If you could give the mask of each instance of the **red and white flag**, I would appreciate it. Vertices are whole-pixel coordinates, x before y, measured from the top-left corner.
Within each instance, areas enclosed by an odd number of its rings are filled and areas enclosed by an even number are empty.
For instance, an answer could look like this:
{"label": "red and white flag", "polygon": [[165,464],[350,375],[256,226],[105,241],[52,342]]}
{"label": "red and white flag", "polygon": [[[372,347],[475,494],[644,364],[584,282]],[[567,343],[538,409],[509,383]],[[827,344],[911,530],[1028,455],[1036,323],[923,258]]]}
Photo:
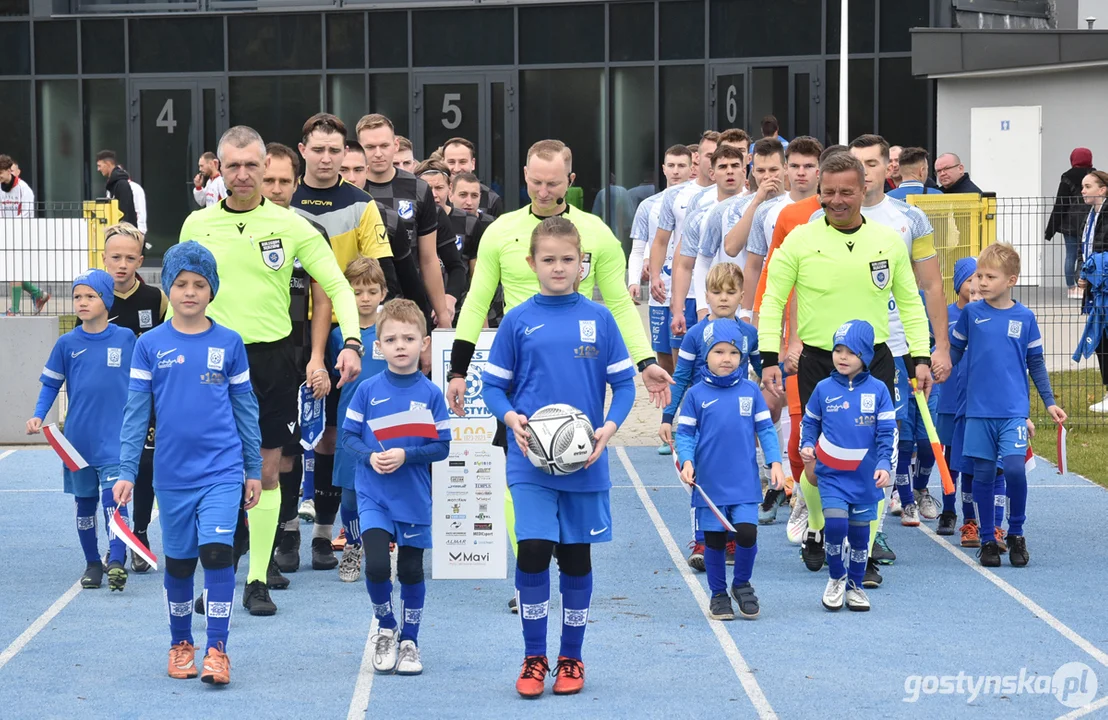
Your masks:
{"label": "red and white flag", "polygon": [[74,472],[88,467],[88,463],[57,428],[56,424],[52,423],[43,426],[42,430],[48,442],[58,455],[69,470]]}
{"label": "red and white flag", "polygon": [[816,450],[817,459],[825,466],[835,470],[846,471],[856,471],[860,466],[868,451],[866,448],[854,449],[837,446],[821,434],[817,441]]}
{"label": "red and white flag", "polygon": [[409,437],[422,437],[437,440],[439,436],[438,431],[433,415],[429,409],[423,408],[396,413],[378,418],[369,419],[368,424],[376,439],[380,442]]}
{"label": "red and white flag", "polygon": [[1029,472],[1037,467],[1037,463],[1030,443],[1029,442],[1025,456],[1025,472]]}
{"label": "red and white flag", "polygon": [[723,514],[710,498],[699,484],[693,484],[713,514],[728,532],[736,532],[735,528]]}
{"label": "red and white flag", "polygon": [[1059,424],[1057,432],[1058,474],[1066,474],[1068,471],[1067,444],[1067,438],[1068,432],[1063,425]]}
{"label": "red and white flag", "polygon": [[109,527],[111,532],[118,537],[135,553],[144,559],[154,570],[158,570],[157,558],[135,535],[121,515],[118,505],[109,520]]}

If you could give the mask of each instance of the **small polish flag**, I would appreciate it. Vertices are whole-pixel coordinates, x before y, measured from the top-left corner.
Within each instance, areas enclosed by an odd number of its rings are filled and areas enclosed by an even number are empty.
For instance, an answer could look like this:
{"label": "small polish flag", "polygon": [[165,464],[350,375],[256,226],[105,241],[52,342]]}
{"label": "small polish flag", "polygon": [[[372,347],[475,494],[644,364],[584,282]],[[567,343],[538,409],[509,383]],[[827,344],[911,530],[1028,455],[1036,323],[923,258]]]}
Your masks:
{"label": "small polish flag", "polygon": [[736,529],[722,513],[699,484],[694,484],[694,486],[708,506],[710,510],[717,519],[724,527],[728,531],[734,533]]}
{"label": "small polish flag", "polygon": [[69,470],[74,472],[88,467],[88,463],[57,428],[56,424],[52,423],[43,426],[42,430],[48,442],[58,455]]}
{"label": "small polish flag", "polygon": [[121,515],[118,505],[109,520],[109,529],[117,537],[123,540],[130,549],[144,559],[154,570],[158,570],[157,558],[135,535]]}
{"label": "small polish flag", "polygon": [[1029,472],[1036,468],[1037,463],[1031,446],[1029,442],[1025,456],[1025,472]]}
{"label": "small polish flag", "polygon": [[1067,438],[1068,432],[1063,425],[1059,424],[1057,432],[1058,474],[1066,474],[1068,470],[1067,443]]}
{"label": "small polish flag", "polygon": [[831,469],[843,471],[854,471],[859,468],[868,451],[866,448],[856,449],[843,448],[836,445],[827,439],[825,435],[821,434],[817,441],[816,452],[817,459],[823,464]]}
{"label": "small polish flag", "polygon": [[379,442],[408,437],[422,437],[437,440],[439,436],[437,427],[433,415],[429,409],[423,409],[410,410],[370,419],[368,423],[375,437]]}

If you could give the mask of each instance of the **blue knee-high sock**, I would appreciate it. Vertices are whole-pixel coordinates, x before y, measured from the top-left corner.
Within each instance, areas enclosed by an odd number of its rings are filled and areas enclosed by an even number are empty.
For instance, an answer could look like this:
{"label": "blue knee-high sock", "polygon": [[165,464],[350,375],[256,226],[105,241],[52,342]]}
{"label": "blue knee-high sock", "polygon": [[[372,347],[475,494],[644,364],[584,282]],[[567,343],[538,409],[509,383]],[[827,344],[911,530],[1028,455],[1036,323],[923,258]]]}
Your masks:
{"label": "blue knee-high sock", "polygon": [[963,518],[965,522],[976,520],[976,509],[974,505],[973,484],[975,475],[962,472],[961,475],[961,495]]}
{"label": "blue knee-high sock", "polygon": [[76,524],[80,543],[87,563],[99,562],[98,541],[96,527],[96,512],[98,499],[94,497],[89,498],[77,497],[75,501],[76,507]]}
{"label": "blue knee-high sock", "polygon": [[233,567],[215,569],[204,569],[204,586],[205,610],[207,621],[207,649],[215,647],[225,651],[228,638],[230,618],[234,600],[235,574]]}
{"label": "blue knee-high sock", "polygon": [[976,508],[980,530],[981,543],[994,542],[995,515],[993,511],[995,503],[996,465],[995,461],[975,458],[975,470],[973,484],[973,497]]}
{"label": "blue knee-high sock", "polygon": [[525,573],[517,567],[516,577],[517,602],[525,643],[525,655],[547,655],[547,621],[550,592],[550,575],[549,568],[539,573]]}
{"label": "blue knee-high sock", "polygon": [[365,583],[373,605],[374,614],[378,621],[380,627],[384,629],[397,629],[397,624],[392,607],[392,593],[393,587],[390,579],[383,582],[373,582],[367,575]]}
{"label": "blue knee-high sock", "polygon": [[757,552],[757,545],[756,538],[757,526],[752,526],[752,531],[756,540],[753,545],[749,547],[737,546],[736,551],[735,566],[733,584],[740,585],[750,581]]}
{"label": "blue knee-high sock", "polygon": [[895,488],[899,496],[902,505],[914,504],[910,472],[914,447],[914,441],[905,441],[898,444],[898,456],[895,475]]}
{"label": "blue knee-high sock", "polygon": [[560,586],[563,614],[561,641],[559,656],[582,660],[582,646],[587,624],[593,585],[593,575],[591,571],[583,576],[571,576],[560,572]]}
{"label": "blue knee-high sock", "polygon": [[947,512],[956,513],[956,496],[959,479],[958,473],[950,468],[951,451],[948,445],[944,450],[944,458],[948,467],[955,490],[955,492],[949,494],[943,493],[943,512]]}
{"label": "blue knee-high sock", "polygon": [[927,489],[929,481],[935,462],[935,457],[934,452],[929,442],[920,440],[916,445],[916,457],[913,467],[913,478],[912,483],[913,489],[918,490]]}
{"label": "blue knee-high sock", "polygon": [[848,527],[847,536],[851,547],[848,571],[849,580],[861,589],[867,565],[869,537],[869,522],[857,524],[851,522]]}
{"label": "blue knee-high sock", "polygon": [[1011,455],[1003,458],[1004,472],[1007,483],[1007,495],[1009,502],[1009,535],[1023,536],[1023,526],[1026,520],[1027,496],[1027,482],[1024,456]]}
{"label": "blue knee-high sock", "polygon": [[[102,490],[101,501],[105,518],[105,526],[108,532],[110,553],[109,562],[117,562],[124,563],[126,558],[126,546],[123,540],[115,535],[110,529],[110,519],[116,509],[112,488],[106,488]],[[128,517],[128,511],[126,506],[120,506],[120,515],[125,521]]]}
{"label": "blue knee-high sock", "polygon": [[843,560],[843,546],[848,530],[848,522],[846,518],[840,517],[825,517],[824,537],[826,558],[831,578],[836,579],[841,578],[846,575],[846,571]]}
{"label": "blue knee-high sock", "polygon": [[716,549],[706,546],[704,552],[705,569],[709,588],[712,594],[717,594],[725,592],[727,588],[726,575],[726,550]]}
{"label": "blue knee-high sock", "polygon": [[360,522],[357,507],[356,492],[348,488],[343,488],[340,509],[340,515],[348,545],[361,546],[361,539]]}
{"label": "blue knee-high sock", "polygon": [[421,581],[413,584],[400,583],[400,596],[402,607],[402,623],[399,640],[410,640],[418,645],[418,636],[426,594],[426,583]]}
{"label": "blue knee-high sock", "polygon": [[303,463],[304,469],[304,477],[302,483],[302,500],[314,499],[314,487],[315,455],[314,450],[306,450],[304,453]]}
{"label": "blue knee-high sock", "polygon": [[171,644],[175,645],[183,641],[194,644],[192,632],[193,596],[194,591],[192,574],[185,578],[178,578],[167,572],[163,572],[163,580],[164,594],[167,606],[171,636]]}
{"label": "blue knee-high sock", "polygon": [[1004,473],[998,471],[996,482],[994,486],[995,499],[994,510],[994,521],[995,527],[1002,528],[1004,523],[1008,502],[1006,477]]}

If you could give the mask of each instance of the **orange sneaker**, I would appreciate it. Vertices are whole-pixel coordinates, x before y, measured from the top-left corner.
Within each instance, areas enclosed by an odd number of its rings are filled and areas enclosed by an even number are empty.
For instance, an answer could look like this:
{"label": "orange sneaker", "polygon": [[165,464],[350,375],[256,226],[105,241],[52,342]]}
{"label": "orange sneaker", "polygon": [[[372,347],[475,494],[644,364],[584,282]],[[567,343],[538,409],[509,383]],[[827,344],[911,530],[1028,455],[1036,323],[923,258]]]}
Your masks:
{"label": "orange sneaker", "polygon": [[1008,549],[1005,539],[1006,539],[1006,532],[999,527],[994,527],[994,536],[1000,553],[1006,553]]}
{"label": "orange sneaker", "polygon": [[556,679],[553,688],[554,695],[570,695],[580,692],[584,684],[584,676],[583,663],[577,659],[560,656],[554,673]]}
{"label": "orange sneaker", "polygon": [[201,674],[201,680],[206,683],[221,685],[230,684],[230,659],[222,649],[223,646],[221,642],[218,647],[209,648],[203,662],[203,670]]}
{"label": "orange sneaker", "polygon": [[195,649],[193,645],[183,639],[181,642],[171,647],[169,653],[168,676],[177,679],[189,679],[197,677],[198,673],[195,663]]}
{"label": "orange sneaker", "polygon": [[546,657],[540,655],[526,656],[521,671],[516,683],[516,690],[522,697],[530,699],[537,698],[543,694],[545,679],[549,671],[549,665]]}
{"label": "orange sneaker", "polygon": [[978,526],[975,520],[969,520],[960,528],[961,538],[961,547],[975,548],[980,547],[981,543]]}

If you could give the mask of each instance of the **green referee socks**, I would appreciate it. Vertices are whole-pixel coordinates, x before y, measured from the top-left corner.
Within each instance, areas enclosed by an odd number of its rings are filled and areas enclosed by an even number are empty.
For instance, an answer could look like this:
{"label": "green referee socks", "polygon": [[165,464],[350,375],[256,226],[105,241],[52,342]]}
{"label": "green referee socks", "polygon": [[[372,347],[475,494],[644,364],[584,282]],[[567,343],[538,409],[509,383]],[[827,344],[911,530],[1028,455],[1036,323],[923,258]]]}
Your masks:
{"label": "green referee socks", "polygon": [[269,563],[271,558],[280,509],[281,493],[279,487],[271,490],[263,490],[257,505],[248,511],[250,545],[248,583],[256,581],[266,582]]}
{"label": "green referee socks", "polygon": [[802,477],[800,484],[801,491],[808,509],[808,527],[813,530],[822,531],[825,525],[825,521],[822,509],[822,504],[820,494],[817,486],[811,484],[806,473]]}

